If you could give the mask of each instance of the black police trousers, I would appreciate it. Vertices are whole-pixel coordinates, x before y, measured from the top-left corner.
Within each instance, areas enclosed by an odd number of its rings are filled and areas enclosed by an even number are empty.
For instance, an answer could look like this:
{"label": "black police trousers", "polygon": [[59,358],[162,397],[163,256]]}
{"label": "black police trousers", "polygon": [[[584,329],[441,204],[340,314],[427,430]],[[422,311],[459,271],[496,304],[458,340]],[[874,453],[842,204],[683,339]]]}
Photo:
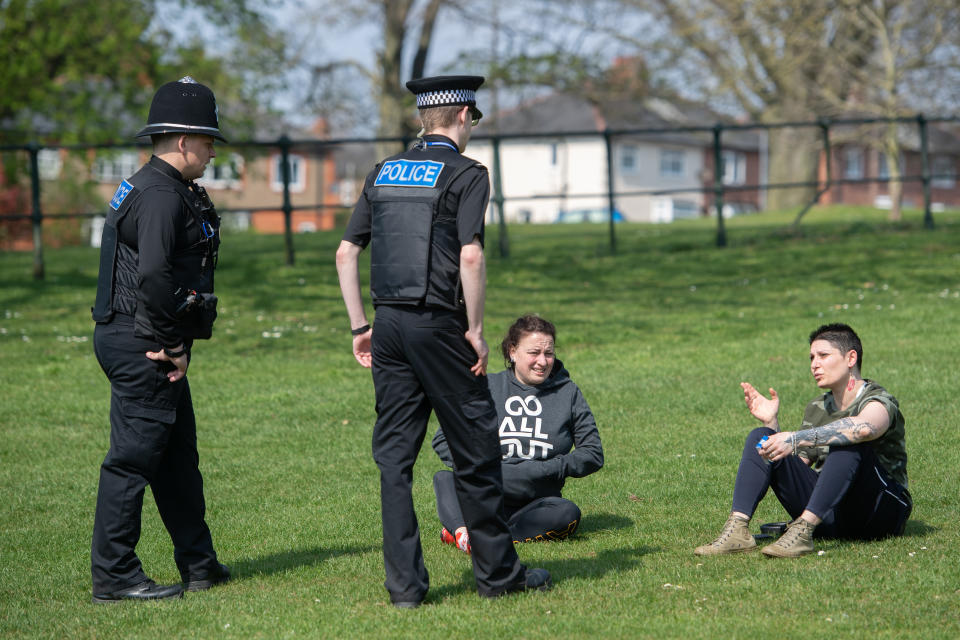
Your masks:
{"label": "black police trousers", "polygon": [[94,334],[94,347],[99,362],[111,383],[110,448],[101,466],[91,552],[93,594],[106,594],[137,584],[147,579],[135,550],[141,531],[141,513],[145,486],[150,485],[160,515],[173,541],[175,561],[183,580],[216,572],[218,565],[209,529],[205,521],[205,505],[196,444],[196,425],[189,386],[186,377],[172,384],[165,375],[174,365],[148,359],[144,353],[161,349],[156,342],[135,337],[132,316],[117,314],[110,323],[97,325]]}
{"label": "black police trousers", "polygon": [[[556,541],[565,539],[574,534],[579,525],[582,515],[580,508],[573,501],[557,496],[542,496],[522,505],[512,505],[506,502],[504,507],[508,526],[514,543],[538,541]],[[455,492],[453,474],[445,469],[434,473],[433,485],[437,501],[438,517],[445,528],[452,533],[465,524]]]}
{"label": "black police trousers", "polygon": [[378,416],[373,435],[373,457],[380,470],[385,586],[393,602],[418,602],[424,599],[429,587],[428,573],[424,565],[419,531],[412,498],[412,470],[424,439],[431,410],[435,411],[448,441],[453,459],[456,493],[471,537],[473,570],[479,595],[492,597],[523,587],[526,571],[517,556],[504,515],[500,447],[495,408],[484,377],[474,376],[470,369],[478,357],[465,338],[466,320],[462,313],[440,309],[378,305],[372,339],[372,368]]}

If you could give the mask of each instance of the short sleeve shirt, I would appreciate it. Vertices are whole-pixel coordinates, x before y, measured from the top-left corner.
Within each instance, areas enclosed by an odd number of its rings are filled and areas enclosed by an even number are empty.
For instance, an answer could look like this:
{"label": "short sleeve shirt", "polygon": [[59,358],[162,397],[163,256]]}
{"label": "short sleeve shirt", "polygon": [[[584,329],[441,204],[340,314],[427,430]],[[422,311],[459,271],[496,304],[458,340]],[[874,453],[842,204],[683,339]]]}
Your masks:
{"label": "short sleeve shirt", "polygon": [[[490,192],[488,173],[484,167],[476,166],[465,171],[450,185],[440,210],[457,211],[457,232],[461,247],[468,244],[478,237],[482,247],[484,240],[484,221]],[[363,191],[356,204],[347,226],[343,239],[364,248],[369,244],[371,235],[371,209],[367,194],[378,174],[380,165],[378,165],[366,178]],[[455,142],[444,136],[432,134],[424,136],[424,142],[442,142],[455,147]],[[454,149],[444,146],[438,146],[436,153],[441,161],[444,153],[459,154]]]}
{"label": "short sleeve shirt", "polygon": [[873,448],[879,462],[891,477],[905,487],[908,486],[906,469],[907,457],[905,443],[905,422],[897,400],[880,385],[870,380],[865,380],[865,384],[861,393],[848,409],[842,410],[837,407],[832,392],[828,392],[808,404],[804,413],[802,429],[819,427],[842,418],[859,415],[865,406],[871,402],[880,402],[888,412],[891,424],[883,435],[869,443]]}

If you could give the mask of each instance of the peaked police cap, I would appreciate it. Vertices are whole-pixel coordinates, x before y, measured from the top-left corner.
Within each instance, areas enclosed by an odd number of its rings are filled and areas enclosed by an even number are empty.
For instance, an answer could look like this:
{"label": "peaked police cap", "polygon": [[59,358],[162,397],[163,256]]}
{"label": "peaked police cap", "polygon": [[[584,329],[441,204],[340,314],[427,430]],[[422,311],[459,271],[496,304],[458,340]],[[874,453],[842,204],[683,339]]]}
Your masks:
{"label": "peaked police cap", "polygon": [[188,75],[179,80],[162,85],[157,91],[151,103],[147,125],[137,133],[135,137],[143,137],[156,134],[173,133],[185,133],[211,136],[224,142],[227,142],[219,130],[218,119],[218,111],[214,94],[208,87],[197,82]]}
{"label": "peaked police cap", "polygon": [[439,76],[415,79],[406,83],[406,87],[415,95],[418,109],[446,106],[454,106],[465,105],[470,106],[473,117],[477,119],[482,118],[482,114],[476,106],[476,92],[485,80],[483,76],[455,75]]}

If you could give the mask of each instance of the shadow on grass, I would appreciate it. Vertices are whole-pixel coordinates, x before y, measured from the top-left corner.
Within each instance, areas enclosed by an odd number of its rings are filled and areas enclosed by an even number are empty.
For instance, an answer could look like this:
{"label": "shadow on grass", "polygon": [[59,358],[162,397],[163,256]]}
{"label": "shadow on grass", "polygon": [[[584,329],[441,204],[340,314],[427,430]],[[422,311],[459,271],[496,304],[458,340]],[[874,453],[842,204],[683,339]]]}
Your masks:
{"label": "shadow on grass", "polygon": [[[923,521],[917,520],[908,520],[905,526],[904,533],[899,537],[906,538],[922,538],[939,531],[939,528],[927,524]],[[817,542],[832,543],[832,547],[841,548],[865,542],[881,542],[884,540],[890,540],[893,538],[882,538],[878,540],[867,540],[836,538],[817,538]]]}
{"label": "shadow on grass", "polygon": [[577,536],[591,537],[588,535],[599,531],[617,529],[623,529],[635,525],[632,519],[619,515],[607,513],[601,513],[599,514],[592,514],[582,519],[581,524],[576,533]]}
{"label": "shadow on grass", "polygon": [[639,546],[609,549],[594,553],[590,553],[582,557],[542,562],[544,568],[550,571],[556,584],[566,579],[577,577],[598,578],[612,572],[619,573],[629,571],[635,567],[643,556],[660,551],[660,548],[643,545]]}
{"label": "shadow on grass", "polygon": [[925,522],[918,520],[908,520],[905,526],[903,537],[920,537],[935,533],[939,530],[938,528],[927,524]]}
{"label": "shadow on grass", "polygon": [[249,577],[256,575],[269,575],[281,572],[296,567],[317,565],[329,559],[347,555],[357,555],[379,550],[380,546],[373,545],[326,549],[318,547],[307,549],[286,551],[257,558],[246,558],[228,563],[235,579]]}
{"label": "shadow on grass", "polygon": [[[599,578],[611,572],[621,573],[633,569],[642,557],[661,549],[644,545],[635,547],[604,550],[596,553],[591,552],[585,556],[558,560],[537,562],[535,567],[547,569],[551,574],[554,585],[560,584],[565,580],[572,578]],[[427,597],[427,602],[438,603],[448,597],[475,591],[473,572],[465,571],[461,582],[457,584],[450,584],[439,587],[431,587]]]}

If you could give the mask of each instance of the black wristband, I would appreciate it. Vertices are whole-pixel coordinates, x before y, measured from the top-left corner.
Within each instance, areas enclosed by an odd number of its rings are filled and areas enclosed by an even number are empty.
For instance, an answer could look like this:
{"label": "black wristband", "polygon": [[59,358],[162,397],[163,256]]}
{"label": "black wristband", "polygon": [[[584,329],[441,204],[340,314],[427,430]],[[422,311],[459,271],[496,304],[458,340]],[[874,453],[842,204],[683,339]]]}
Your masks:
{"label": "black wristband", "polygon": [[185,355],[187,351],[185,347],[183,347],[178,351],[174,351],[164,347],[163,350],[166,355],[170,358],[177,358],[181,357]]}
{"label": "black wristband", "polygon": [[356,329],[351,329],[351,334],[354,336],[358,336],[363,334],[370,330],[371,328],[370,324],[366,324]]}

